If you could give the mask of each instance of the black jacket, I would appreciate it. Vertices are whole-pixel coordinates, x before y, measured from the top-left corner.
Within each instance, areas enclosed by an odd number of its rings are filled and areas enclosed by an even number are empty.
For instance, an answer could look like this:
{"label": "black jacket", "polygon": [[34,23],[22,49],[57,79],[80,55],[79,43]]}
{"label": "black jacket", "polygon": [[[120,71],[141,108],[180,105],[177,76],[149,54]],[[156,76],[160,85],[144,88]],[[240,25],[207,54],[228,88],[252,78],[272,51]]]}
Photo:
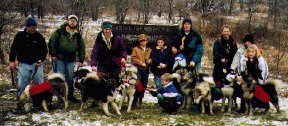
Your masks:
{"label": "black jacket", "polygon": [[18,61],[21,62],[29,64],[32,64],[39,61],[40,60],[43,62],[46,58],[47,52],[48,54],[46,42],[44,37],[38,32],[37,31],[33,34],[29,34],[25,31],[27,30],[25,28],[24,31],[21,31],[17,33],[10,49],[9,60],[10,62],[14,62],[16,59],[16,55]]}

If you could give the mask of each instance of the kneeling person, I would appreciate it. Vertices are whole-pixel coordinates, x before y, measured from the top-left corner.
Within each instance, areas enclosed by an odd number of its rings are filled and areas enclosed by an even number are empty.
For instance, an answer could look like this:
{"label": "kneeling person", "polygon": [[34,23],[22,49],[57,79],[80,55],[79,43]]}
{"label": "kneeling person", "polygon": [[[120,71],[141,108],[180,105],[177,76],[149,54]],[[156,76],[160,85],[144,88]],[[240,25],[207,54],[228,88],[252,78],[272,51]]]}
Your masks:
{"label": "kneeling person", "polygon": [[165,73],[165,74],[161,76],[161,80],[163,85],[163,90],[159,91],[158,95],[157,96],[159,105],[163,108],[165,112],[168,112],[174,114],[178,111],[177,110],[180,106],[180,102],[183,101],[183,97],[177,90],[173,84],[173,79],[170,73]]}

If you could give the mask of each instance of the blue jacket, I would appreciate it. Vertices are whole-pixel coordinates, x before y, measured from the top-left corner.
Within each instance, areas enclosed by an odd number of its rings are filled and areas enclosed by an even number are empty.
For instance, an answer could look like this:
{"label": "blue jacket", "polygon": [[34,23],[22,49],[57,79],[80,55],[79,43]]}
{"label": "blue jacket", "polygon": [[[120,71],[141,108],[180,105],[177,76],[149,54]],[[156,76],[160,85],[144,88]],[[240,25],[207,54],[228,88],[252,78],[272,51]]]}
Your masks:
{"label": "blue jacket", "polygon": [[168,83],[170,84],[164,86],[164,89],[160,92],[159,92],[162,96],[164,93],[168,93],[172,92],[180,94],[180,95],[178,95],[176,99],[178,103],[179,102],[181,101],[179,100],[183,100],[183,96],[179,93],[175,86],[174,87],[173,82]]}
{"label": "blue jacket", "polygon": [[[152,60],[151,71],[153,74],[160,75],[164,75],[162,74],[167,73],[171,71],[169,68],[170,62],[171,64],[172,54],[171,49],[170,49],[165,46],[162,52],[159,47],[154,48],[151,53],[150,55]],[[167,67],[159,69],[156,67],[161,63],[163,63],[167,65]]]}
{"label": "blue jacket", "polygon": [[190,32],[187,36],[184,31],[183,28],[180,30],[178,38],[178,42],[173,45],[177,46],[179,48],[182,43],[182,39],[184,36],[186,37],[184,41],[184,50],[181,51],[181,52],[186,58],[187,64],[190,64],[191,61],[195,62],[195,64],[200,63],[203,55],[203,49],[202,38],[200,34],[192,29],[192,26]]}

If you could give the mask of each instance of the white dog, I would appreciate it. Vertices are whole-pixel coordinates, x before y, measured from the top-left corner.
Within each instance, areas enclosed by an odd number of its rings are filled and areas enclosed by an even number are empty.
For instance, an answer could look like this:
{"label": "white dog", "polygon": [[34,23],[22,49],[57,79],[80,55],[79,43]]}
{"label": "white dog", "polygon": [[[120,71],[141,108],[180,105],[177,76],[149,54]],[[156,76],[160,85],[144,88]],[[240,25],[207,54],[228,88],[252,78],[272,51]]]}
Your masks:
{"label": "white dog", "polygon": [[134,98],[134,94],[136,90],[136,86],[138,81],[137,80],[137,68],[132,66],[129,68],[127,68],[126,72],[119,78],[121,78],[123,82],[121,86],[120,86],[122,89],[122,96],[120,100],[119,107],[120,111],[121,110],[123,102],[124,102],[126,96],[128,96],[128,107],[127,112],[130,112],[131,111],[132,103]]}

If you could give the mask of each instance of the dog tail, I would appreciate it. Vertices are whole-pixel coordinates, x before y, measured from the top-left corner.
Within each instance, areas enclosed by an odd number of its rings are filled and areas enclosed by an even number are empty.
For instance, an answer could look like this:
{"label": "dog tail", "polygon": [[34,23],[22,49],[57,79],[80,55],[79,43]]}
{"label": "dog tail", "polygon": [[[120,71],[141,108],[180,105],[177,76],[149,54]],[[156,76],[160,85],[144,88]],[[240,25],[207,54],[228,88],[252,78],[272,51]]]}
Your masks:
{"label": "dog tail", "polygon": [[279,87],[278,86],[278,85],[282,85],[283,82],[281,80],[277,79],[268,79],[265,84],[268,85],[274,86],[277,91]]}
{"label": "dog tail", "polygon": [[97,73],[95,72],[91,72],[93,73],[88,73],[86,77],[87,78],[89,78],[99,81],[100,79]]}
{"label": "dog tail", "polygon": [[48,76],[48,80],[61,79],[59,80],[65,81],[64,76],[60,73],[53,73]]}

